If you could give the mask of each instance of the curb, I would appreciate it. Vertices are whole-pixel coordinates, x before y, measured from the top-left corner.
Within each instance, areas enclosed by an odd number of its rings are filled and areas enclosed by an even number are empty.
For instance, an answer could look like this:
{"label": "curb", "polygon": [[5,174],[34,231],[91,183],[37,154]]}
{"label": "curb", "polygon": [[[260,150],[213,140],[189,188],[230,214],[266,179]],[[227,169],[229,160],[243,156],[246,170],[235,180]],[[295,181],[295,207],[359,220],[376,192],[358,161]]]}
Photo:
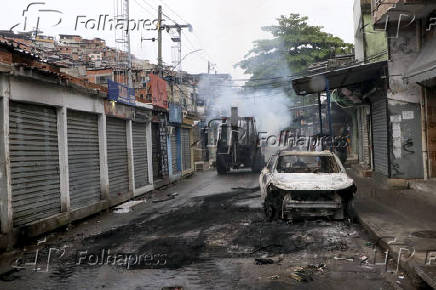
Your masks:
{"label": "curb", "polygon": [[[373,239],[377,241],[376,245],[380,247],[385,251],[389,251],[390,255],[398,262],[398,254],[393,247],[388,244],[387,242],[382,239],[383,236],[374,229],[371,224],[366,221],[364,217],[361,216],[358,209],[355,209],[356,215],[357,215],[357,219],[362,227],[367,231],[371,239]],[[416,263],[413,259],[406,261],[400,259],[399,268],[407,273],[412,280],[415,285],[421,285],[424,283],[430,286],[434,284],[434,281],[430,281],[426,279],[420,273],[417,269],[418,265]],[[434,290],[436,288],[432,287]]]}

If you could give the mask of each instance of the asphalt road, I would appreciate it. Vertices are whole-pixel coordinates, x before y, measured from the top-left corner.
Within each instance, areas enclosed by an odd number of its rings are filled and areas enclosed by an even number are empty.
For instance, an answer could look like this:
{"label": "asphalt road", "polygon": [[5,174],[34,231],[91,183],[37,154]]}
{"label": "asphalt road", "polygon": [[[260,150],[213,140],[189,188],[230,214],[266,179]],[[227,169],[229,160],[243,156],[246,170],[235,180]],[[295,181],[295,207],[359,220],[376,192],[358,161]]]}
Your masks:
{"label": "asphalt road", "polygon": [[[213,170],[199,174],[155,193],[128,213],[107,212],[70,226],[48,236],[37,245],[36,241],[3,258],[4,262],[20,267],[0,276],[0,289],[177,289],[172,287],[187,289],[415,289],[401,273],[387,273],[384,265],[373,265],[374,250],[371,242],[359,225],[344,221],[334,221],[323,219],[296,222],[292,224],[284,222],[267,222],[264,218],[256,174],[240,171],[219,177]],[[31,264],[37,249],[38,259],[36,265]],[[382,262],[384,256],[378,251],[378,262]],[[174,195],[173,199],[166,200],[168,195]]]}

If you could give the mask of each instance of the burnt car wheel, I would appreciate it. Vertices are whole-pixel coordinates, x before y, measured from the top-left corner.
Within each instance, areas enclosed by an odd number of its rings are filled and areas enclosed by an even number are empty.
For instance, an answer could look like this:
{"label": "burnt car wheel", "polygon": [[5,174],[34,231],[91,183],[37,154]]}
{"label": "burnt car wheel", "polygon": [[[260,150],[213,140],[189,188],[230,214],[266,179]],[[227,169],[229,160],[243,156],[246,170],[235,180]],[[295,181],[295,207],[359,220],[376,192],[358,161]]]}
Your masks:
{"label": "burnt car wheel", "polygon": [[274,210],[272,206],[269,202],[265,201],[264,208],[266,218],[268,221],[272,221],[274,216]]}
{"label": "burnt car wheel", "polygon": [[268,221],[272,221],[280,219],[282,211],[282,207],[283,199],[281,196],[274,195],[274,196],[270,193],[268,193],[264,203],[264,209],[266,217]]}

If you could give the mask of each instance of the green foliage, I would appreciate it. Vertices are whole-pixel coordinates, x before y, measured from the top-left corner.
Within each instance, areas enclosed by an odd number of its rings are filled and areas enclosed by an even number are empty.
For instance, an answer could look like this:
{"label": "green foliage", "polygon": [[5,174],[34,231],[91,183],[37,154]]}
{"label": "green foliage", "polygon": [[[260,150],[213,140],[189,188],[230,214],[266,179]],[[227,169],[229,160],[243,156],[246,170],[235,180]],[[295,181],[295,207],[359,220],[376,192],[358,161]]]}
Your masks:
{"label": "green foliage", "polygon": [[246,87],[260,87],[264,86],[283,87],[290,79],[276,79],[270,80],[271,78],[284,77],[305,71],[310,64],[327,60],[339,54],[351,53],[353,45],[345,42],[341,39],[323,31],[321,26],[312,26],[307,23],[308,17],[303,17],[298,14],[290,14],[289,18],[282,15],[278,20],[278,25],[263,27],[262,30],[272,33],[273,39],[256,40],[253,47],[241,62],[235,65],[243,69],[246,73],[252,75],[251,80],[247,82]]}

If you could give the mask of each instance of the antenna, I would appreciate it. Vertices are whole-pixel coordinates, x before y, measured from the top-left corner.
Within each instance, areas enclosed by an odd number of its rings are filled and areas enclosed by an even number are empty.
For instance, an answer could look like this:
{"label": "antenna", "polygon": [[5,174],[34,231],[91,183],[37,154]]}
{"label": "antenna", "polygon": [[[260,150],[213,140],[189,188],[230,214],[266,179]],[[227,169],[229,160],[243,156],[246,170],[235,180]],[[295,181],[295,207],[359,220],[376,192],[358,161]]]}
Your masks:
{"label": "antenna", "polygon": [[[115,43],[116,41],[118,51],[117,56],[118,54],[116,68],[121,74],[122,71],[125,76],[123,82],[126,85],[130,88],[134,87],[133,86],[132,79],[132,62],[130,42],[130,33],[129,29],[114,29],[115,33]],[[115,0],[115,16],[114,23],[124,22],[127,26],[130,18],[129,13],[129,0]]]}

